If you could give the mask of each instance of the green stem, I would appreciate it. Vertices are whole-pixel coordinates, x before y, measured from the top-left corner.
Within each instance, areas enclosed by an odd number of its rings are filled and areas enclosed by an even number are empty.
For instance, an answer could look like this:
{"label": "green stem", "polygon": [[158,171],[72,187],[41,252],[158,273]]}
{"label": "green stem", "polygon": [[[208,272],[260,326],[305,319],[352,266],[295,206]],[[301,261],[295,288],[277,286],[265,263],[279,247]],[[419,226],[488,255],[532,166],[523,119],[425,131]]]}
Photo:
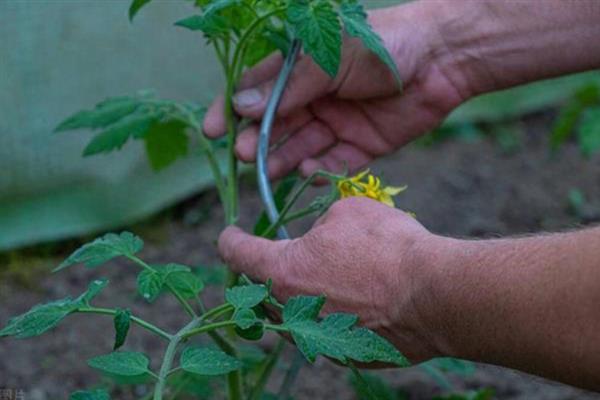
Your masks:
{"label": "green stem", "polygon": [[199,318],[194,318],[193,320],[180,330],[177,334],[173,335],[167,347],[158,376],[155,388],[153,400],[162,400],[163,395],[168,375],[171,370],[178,346],[185,337],[184,335],[189,331],[194,329],[201,322]]}
{"label": "green stem", "polygon": [[216,318],[228,312],[233,310],[234,308],[231,304],[227,303],[225,303],[221,305],[211,309],[206,312],[200,317],[203,321]]}
{"label": "green stem", "polygon": [[289,332],[289,329],[281,325],[277,325],[265,323],[264,326],[265,329],[280,332]]}
{"label": "green stem", "polygon": [[201,149],[208,161],[212,173],[214,177],[220,200],[224,207],[226,206],[225,196],[226,194],[225,185],[220,166],[216,157],[216,155],[212,148],[210,143],[203,133],[203,127],[194,114],[181,105],[177,104],[176,106],[178,111],[185,115],[186,119],[182,122],[190,124],[198,133],[198,142]]}
{"label": "green stem", "polygon": [[276,365],[280,355],[285,346],[286,339],[280,338],[277,343],[275,348],[273,350],[269,355],[261,366],[262,368],[257,379],[253,389],[248,397],[248,400],[260,400],[261,397],[264,391],[264,388],[270,377]]}
{"label": "green stem", "polygon": [[192,336],[203,333],[226,327],[235,326],[236,322],[229,320],[227,321],[221,321],[208,324],[190,330],[183,335],[183,338],[186,339]]}
{"label": "green stem", "polygon": [[[171,340],[172,335],[164,331],[158,327],[154,325],[135,316],[130,316],[131,321],[135,323],[141,327],[150,331],[167,340]],[[111,315],[113,316],[117,314],[117,310],[105,308],[89,307],[79,308],[75,312],[88,313],[100,314],[107,315]]]}
{"label": "green stem", "polygon": [[279,217],[276,222],[272,224],[260,235],[266,237],[276,230],[280,226],[290,221],[285,220],[287,214],[303,193],[316,178],[321,177],[326,178],[332,180],[337,180],[345,178],[342,176],[332,174],[325,171],[316,171],[307,178],[302,183],[298,188],[291,196],[289,200],[285,205],[281,211]]}

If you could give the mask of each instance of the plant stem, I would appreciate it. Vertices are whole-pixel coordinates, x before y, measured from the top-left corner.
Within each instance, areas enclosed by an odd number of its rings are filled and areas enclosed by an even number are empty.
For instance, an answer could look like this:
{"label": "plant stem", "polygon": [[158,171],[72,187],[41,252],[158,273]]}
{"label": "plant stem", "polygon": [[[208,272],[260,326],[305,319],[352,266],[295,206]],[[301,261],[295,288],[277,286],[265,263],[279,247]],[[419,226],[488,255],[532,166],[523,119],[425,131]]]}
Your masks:
{"label": "plant stem", "polygon": [[248,400],[260,400],[261,397],[264,391],[264,388],[267,382],[270,377],[273,370],[276,365],[280,355],[285,346],[286,339],[280,338],[277,343],[275,347],[266,359],[263,365],[254,387],[248,397]]}
{"label": "plant stem", "polygon": [[280,388],[277,398],[282,400],[286,400],[290,397],[289,393],[297,377],[300,370],[305,363],[304,356],[298,351],[296,351],[293,359],[291,364],[286,373],[283,381]]}
{"label": "plant stem", "polygon": [[[236,119],[233,106],[234,81],[233,73],[229,72],[227,79],[227,84],[224,101],[225,101],[225,107],[224,111],[226,123],[227,137],[227,155],[228,159],[227,182],[227,196],[228,204],[226,218],[226,223],[228,226],[236,223],[238,215],[238,193],[237,170],[237,160],[234,149],[236,136]],[[233,65],[231,69],[236,68]]]}
{"label": "plant stem", "polygon": [[186,339],[192,336],[203,333],[226,327],[235,326],[235,321],[227,320],[229,321],[221,321],[208,324],[202,326],[197,328],[192,329],[188,331],[183,335],[183,339]]}
{"label": "plant stem", "polygon": [[281,325],[277,325],[265,323],[264,325],[263,325],[265,329],[280,332],[289,332],[289,329]]}
{"label": "plant stem", "polygon": [[213,319],[224,314],[225,313],[233,310],[234,308],[231,304],[227,303],[225,303],[221,305],[211,309],[207,311],[202,315],[200,317],[202,321],[204,321],[208,319]]}
{"label": "plant stem", "polygon": [[183,339],[185,334],[196,327],[201,322],[199,318],[194,318],[194,319],[173,336],[171,338],[164,355],[163,360],[158,376],[155,388],[153,400],[162,400],[167,378],[172,366],[177,350],[177,348]]}
{"label": "plant stem", "polygon": [[224,182],[220,166],[218,162],[215,154],[208,140],[203,133],[203,128],[201,123],[192,112],[179,104],[176,104],[177,110],[186,116],[185,120],[181,122],[187,123],[193,127],[198,133],[198,142],[200,147],[207,159],[213,175],[221,203],[225,208],[226,204],[226,197],[225,182]]}
{"label": "plant stem", "polygon": [[[130,318],[132,322],[133,322],[145,329],[154,333],[166,340],[171,340],[172,335],[164,331],[158,327],[146,321],[132,315]],[[117,314],[117,310],[105,308],[89,307],[79,308],[75,312],[109,315],[113,316]]]}
{"label": "plant stem", "polygon": [[285,220],[287,214],[303,193],[316,178],[321,177],[326,178],[332,180],[338,180],[345,177],[332,174],[325,171],[317,171],[312,173],[308,178],[304,180],[297,190],[293,193],[288,201],[282,209],[276,221],[269,226],[261,235],[266,237],[279,227],[289,221]]}

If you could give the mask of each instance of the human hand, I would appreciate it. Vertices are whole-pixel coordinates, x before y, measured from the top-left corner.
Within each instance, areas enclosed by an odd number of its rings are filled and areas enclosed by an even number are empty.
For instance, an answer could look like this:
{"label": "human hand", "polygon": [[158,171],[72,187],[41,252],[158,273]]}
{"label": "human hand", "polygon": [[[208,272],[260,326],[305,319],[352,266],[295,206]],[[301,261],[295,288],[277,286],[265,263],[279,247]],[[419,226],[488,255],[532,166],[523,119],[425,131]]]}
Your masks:
{"label": "human hand", "polygon": [[[346,165],[352,170],[357,170],[373,159],[391,152],[416,137],[438,125],[448,112],[464,100],[437,58],[439,44],[436,20],[428,16],[429,10],[420,4],[371,11],[370,22],[382,38],[397,64],[404,86],[402,94],[390,70],[358,40],[346,40],[343,47],[341,67],[336,78],[332,79],[315,64],[309,56],[300,56],[283,97],[273,129],[272,139],[274,143],[285,138],[285,143],[269,155],[269,173],[272,178],[280,178],[296,168],[306,177],[319,168],[340,173]],[[241,161],[254,162],[260,120],[282,63],[281,55],[273,55],[245,74],[234,97],[234,106],[239,115],[257,121],[238,135],[236,146],[236,152]],[[211,106],[205,118],[204,128],[209,137],[218,137],[225,133],[224,106],[223,97],[219,97]]]}
{"label": "human hand", "polygon": [[446,248],[446,239],[431,234],[417,221],[403,212],[369,199],[355,197],[336,202],[327,213],[316,222],[314,227],[302,237],[292,240],[272,241],[247,234],[235,227],[228,227],[219,237],[219,250],[226,263],[236,272],[245,273],[260,282],[272,278],[274,295],[283,301],[294,295],[326,295],[325,312],[346,312],[358,315],[361,324],[386,337],[412,361],[421,361],[439,354],[430,335],[436,330],[429,328],[425,316],[431,308],[428,299],[432,299],[427,282],[437,254]]}

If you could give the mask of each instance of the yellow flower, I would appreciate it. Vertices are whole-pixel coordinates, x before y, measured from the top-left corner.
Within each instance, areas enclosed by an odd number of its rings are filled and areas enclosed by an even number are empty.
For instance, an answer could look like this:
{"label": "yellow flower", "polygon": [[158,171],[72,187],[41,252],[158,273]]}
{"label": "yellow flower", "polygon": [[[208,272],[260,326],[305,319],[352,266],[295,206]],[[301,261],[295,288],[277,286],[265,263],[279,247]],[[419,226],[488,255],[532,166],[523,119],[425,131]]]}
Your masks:
{"label": "yellow flower", "polygon": [[391,207],[395,207],[393,197],[406,190],[406,186],[400,187],[387,186],[382,187],[380,178],[373,175],[369,174],[369,170],[365,170],[352,177],[342,179],[337,182],[337,187],[341,198],[356,197],[367,197],[385,204]]}

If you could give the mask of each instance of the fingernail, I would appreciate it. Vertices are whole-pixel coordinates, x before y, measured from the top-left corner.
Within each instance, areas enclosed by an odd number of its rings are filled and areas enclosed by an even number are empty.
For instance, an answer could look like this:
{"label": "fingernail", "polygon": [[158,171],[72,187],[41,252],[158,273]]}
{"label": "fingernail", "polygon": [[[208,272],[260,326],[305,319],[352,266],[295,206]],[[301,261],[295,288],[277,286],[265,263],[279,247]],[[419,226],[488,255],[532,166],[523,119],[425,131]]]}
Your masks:
{"label": "fingernail", "polygon": [[233,100],[236,105],[240,107],[244,107],[245,108],[253,106],[257,104],[262,100],[262,96],[261,92],[257,89],[248,89],[237,93],[233,96]]}

